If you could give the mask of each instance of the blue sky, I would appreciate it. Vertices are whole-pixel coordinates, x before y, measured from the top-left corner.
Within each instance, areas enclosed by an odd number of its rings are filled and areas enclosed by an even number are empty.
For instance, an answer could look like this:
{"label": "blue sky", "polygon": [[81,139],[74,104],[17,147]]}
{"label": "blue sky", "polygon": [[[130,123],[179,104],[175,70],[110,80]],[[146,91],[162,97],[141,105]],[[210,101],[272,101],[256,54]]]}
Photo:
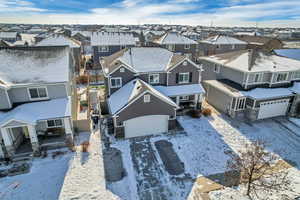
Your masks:
{"label": "blue sky", "polygon": [[0,22],[17,23],[71,23],[94,24],[134,24],[153,23],[176,24],[203,25],[210,25],[212,21],[214,25],[222,26],[233,26],[237,25],[254,26],[257,22],[259,26],[300,27],[300,0],[0,0]]}

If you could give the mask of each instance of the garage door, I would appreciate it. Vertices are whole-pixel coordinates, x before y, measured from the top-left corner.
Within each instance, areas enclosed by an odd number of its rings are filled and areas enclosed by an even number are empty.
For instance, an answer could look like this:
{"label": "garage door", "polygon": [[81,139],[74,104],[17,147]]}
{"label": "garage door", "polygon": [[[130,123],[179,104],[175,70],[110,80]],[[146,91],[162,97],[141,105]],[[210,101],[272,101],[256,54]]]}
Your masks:
{"label": "garage door", "polygon": [[282,100],[277,100],[265,102],[260,103],[260,107],[258,115],[258,119],[261,119],[273,117],[286,115],[287,110],[289,105],[289,99],[284,99]]}
{"label": "garage door", "polygon": [[129,138],[148,135],[166,132],[168,131],[168,116],[166,115],[149,115],[147,116],[139,117],[128,120],[124,122],[125,132],[125,138]]}

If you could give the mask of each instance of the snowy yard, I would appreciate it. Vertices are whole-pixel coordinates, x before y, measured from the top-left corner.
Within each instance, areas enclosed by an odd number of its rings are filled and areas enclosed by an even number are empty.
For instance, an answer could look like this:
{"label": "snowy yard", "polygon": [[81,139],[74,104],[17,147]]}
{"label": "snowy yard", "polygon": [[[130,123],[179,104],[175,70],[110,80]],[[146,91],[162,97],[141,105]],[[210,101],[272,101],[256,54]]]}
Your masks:
{"label": "snowy yard", "polygon": [[[227,152],[233,152],[237,153],[245,144],[255,140],[264,140],[267,144],[267,150],[276,154],[281,158],[295,165],[295,173],[299,173],[300,163],[300,137],[295,134],[295,132],[300,132],[300,127],[296,126],[285,118],[270,119],[259,122],[249,123],[238,122],[224,116],[213,114],[213,116],[208,118],[203,117],[199,119],[194,119],[186,116],[178,118],[178,120],[185,130],[187,134],[168,135],[162,135],[145,138],[143,141],[135,140],[116,141],[112,146],[119,149],[123,152],[123,159],[127,174],[121,181],[108,184],[108,188],[122,199],[135,199],[137,195],[141,199],[148,199],[150,195],[154,200],[156,195],[167,196],[167,199],[186,199],[196,178],[201,175],[205,176],[224,172],[226,169],[226,163],[229,157]],[[172,143],[176,153],[184,164],[186,170],[183,174],[175,176],[168,173],[159,155],[155,146],[155,141],[165,140]],[[131,146],[141,146],[142,143],[142,147],[137,154]],[[160,186],[164,191],[157,190]]]}

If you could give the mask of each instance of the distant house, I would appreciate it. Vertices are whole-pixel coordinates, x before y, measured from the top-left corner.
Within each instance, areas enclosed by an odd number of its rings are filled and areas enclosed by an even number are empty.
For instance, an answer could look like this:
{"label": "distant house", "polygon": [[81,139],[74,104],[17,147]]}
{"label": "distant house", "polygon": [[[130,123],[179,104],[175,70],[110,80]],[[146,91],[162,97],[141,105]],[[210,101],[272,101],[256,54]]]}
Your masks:
{"label": "distant house", "polygon": [[78,72],[80,68],[81,61],[81,57],[82,51],[81,44],[80,42],[76,40],[63,35],[56,35],[54,34],[44,39],[36,44],[36,46],[41,46],[45,47],[50,46],[69,46],[71,49],[75,60],[75,68],[72,70]]}
{"label": "distant house", "polygon": [[19,40],[21,40],[21,35],[17,32],[0,32],[0,39],[4,40],[8,42],[13,43]]}
{"label": "distant house", "polygon": [[155,39],[152,43],[156,46],[158,46],[167,49],[172,52],[177,53],[188,56],[191,59],[195,61],[198,55],[198,44],[197,42],[177,33],[173,32],[168,32],[166,33],[157,39]]}
{"label": "distant house", "polygon": [[91,54],[93,53],[91,45],[91,38],[92,32],[88,31],[76,31],[72,32],[72,38],[76,40],[81,42],[82,50],[83,50],[83,54]]}
{"label": "distant house", "polygon": [[257,49],[257,48],[266,50],[270,51],[274,49],[279,49],[283,48],[283,44],[282,41],[276,38],[267,37],[259,36],[241,35],[236,35],[235,38],[236,38],[243,41],[248,43],[248,48],[251,49]]}
{"label": "distant house", "polygon": [[73,67],[72,56],[68,47],[30,47],[22,48],[14,47],[12,48],[0,48],[0,55],[0,137],[3,141],[0,153],[0,158],[7,157],[13,157],[16,155],[27,153],[38,153],[42,148],[46,148],[54,142],[65,145],[66,140],[73,141],[73,124],[72,119],[74,115],[72,92],[74,89],[71,70]]}
{"label": "distant house", "polygon": [[233,51],[242,50],[247,48],[247,43],[243,41],[236,39],[236,38],[224,35],[216,35],[218,36],[213,36],[199,42],[199,51],[200,55],[204,56],[217,54],[229,52]]}
{"label": "distant house", "polygon": [[165,34],[165,31],[159,31],[149,30],[144,32],[143,33],[145,38],[145,42],[150,42],[154,41],[154,40],[159,38],[160,37],[164,34]]}
{"label": "distant house", "polygon": [[0,47],[9,47],[13,45],[8,42],[2,39],[0,39]]}
{"label": "distant house", "polygon": [[125,48],[128,48],[136,46],[137,42],[136,38],[134,38],[132,33],[114,32],[96,32],[91,35],[91,45],[93,49],[93,54],[94,64],[96,68],[100,68],[100,58],[107,56],[109,56]]}
{"label": "distant house", "polygon": [[201,109],[202,102],[204,91],[200,83],[201,79],[201,68],[186,56],[176,54],[164,48],[152,47],[135,47],[124,49],[110,56],[104,58],[101,64],[105,78],[105,83],[107,90],[107,102],[112,121],[115,136],[128,138],[168,132],[176,127],[176,122],[177,110],[192,109]]}
{"label": "distant house", "polygon": [[296,81],[300,81],[300,61],[284,57],[262,50],[251,50],[245,50],[237,51],[206,57],[201,57],[199,60],[203,69],[202,78],[204,86],[206,90],[206,100],[218,109],[234,118],[252,120],[250,121],[286,115],[300,116],[300,83]]}

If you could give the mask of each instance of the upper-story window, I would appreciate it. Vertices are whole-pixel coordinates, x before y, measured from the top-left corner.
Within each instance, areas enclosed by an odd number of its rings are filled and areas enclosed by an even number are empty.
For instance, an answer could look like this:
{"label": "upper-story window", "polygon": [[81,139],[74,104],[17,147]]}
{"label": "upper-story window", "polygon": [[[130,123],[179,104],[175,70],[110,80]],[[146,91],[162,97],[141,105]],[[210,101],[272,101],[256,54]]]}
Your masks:
{"label": "upper-story window", "polygon": [[122,87],[122,78],[121,77],[117,77],[115,78],[111,78],[110,80],[111,88],[118,88]]}
{"label": "upper-story window", "polygon": [[258,73],[254,75],[254,82],[256,83],[261,82],[262,74],[260,73]]}
{"label": "upper-story window", "polygon": [[189,79],[190,73],[188,72],[186,73],[179,73],[178,78],[178,83],[181,83],[179,84],[184,83],[189,83]]}
{"label": "upper-story window", "polygon": [[126,71],[125,70],[122,66],[120,69],[121,74],[122,73]]}
{"label": "upper-story window", "polygon": [[37,88],[29,88],[28,90],[30,98],[31,99],[33,100],[46,99],[48,98],[48,93],[46,87],[41,87]]}
{"label": "upper-story window", "polygon": [[109,51],[109,47],[107,46],[99,46],[98,49],[99,52],[108,52]]}
{"label": "upper-story window", "polygon": [[215,73],[219,73],[220,71],[220,65],[218,64],[214,64],[214,71]]}
{"label": "upper-story window", "polygon": [[300,71],[296,71],[298,72],[294,72],[293,79],[300,79]]}
{"label": "upper-story window", "polygon": [[146,95],[144,95],[144,103],[149,103],[150,101],[150,95],[148,94]]}
{"label": "upper-story window", "polygon": [[286,81],[288,77],[288,73],[279,73],[278,75],[277,73],[276,82],[282,82]]}
{"label": "upper-story window", "polygon": [[50,128],[62,127],[63,126],[62,119],[54,119],[52,120],[47,120],[47,127]]}
{"label": "upper-story window", "polygon": [[184,49],[190,49],[190,44],[185,44],[184,47]]}
{"label": "upper-story window", "polygon": [[175,49],[175,45],[169,44],[168,46],[167,44],[167,49],[170,51],[174,51]]}
{"label": "upper-story window", "polygon": [[149,83],[152,84],[158,84],[159,82],[159,74],[149,74]]}
{"label": "upper-story window", "polygon": [[235,110],[238,110],[236,111],[241,110],[245,109],[246,102],[246,98],[244,97],[240,98],[237,98],[236,106]]}

